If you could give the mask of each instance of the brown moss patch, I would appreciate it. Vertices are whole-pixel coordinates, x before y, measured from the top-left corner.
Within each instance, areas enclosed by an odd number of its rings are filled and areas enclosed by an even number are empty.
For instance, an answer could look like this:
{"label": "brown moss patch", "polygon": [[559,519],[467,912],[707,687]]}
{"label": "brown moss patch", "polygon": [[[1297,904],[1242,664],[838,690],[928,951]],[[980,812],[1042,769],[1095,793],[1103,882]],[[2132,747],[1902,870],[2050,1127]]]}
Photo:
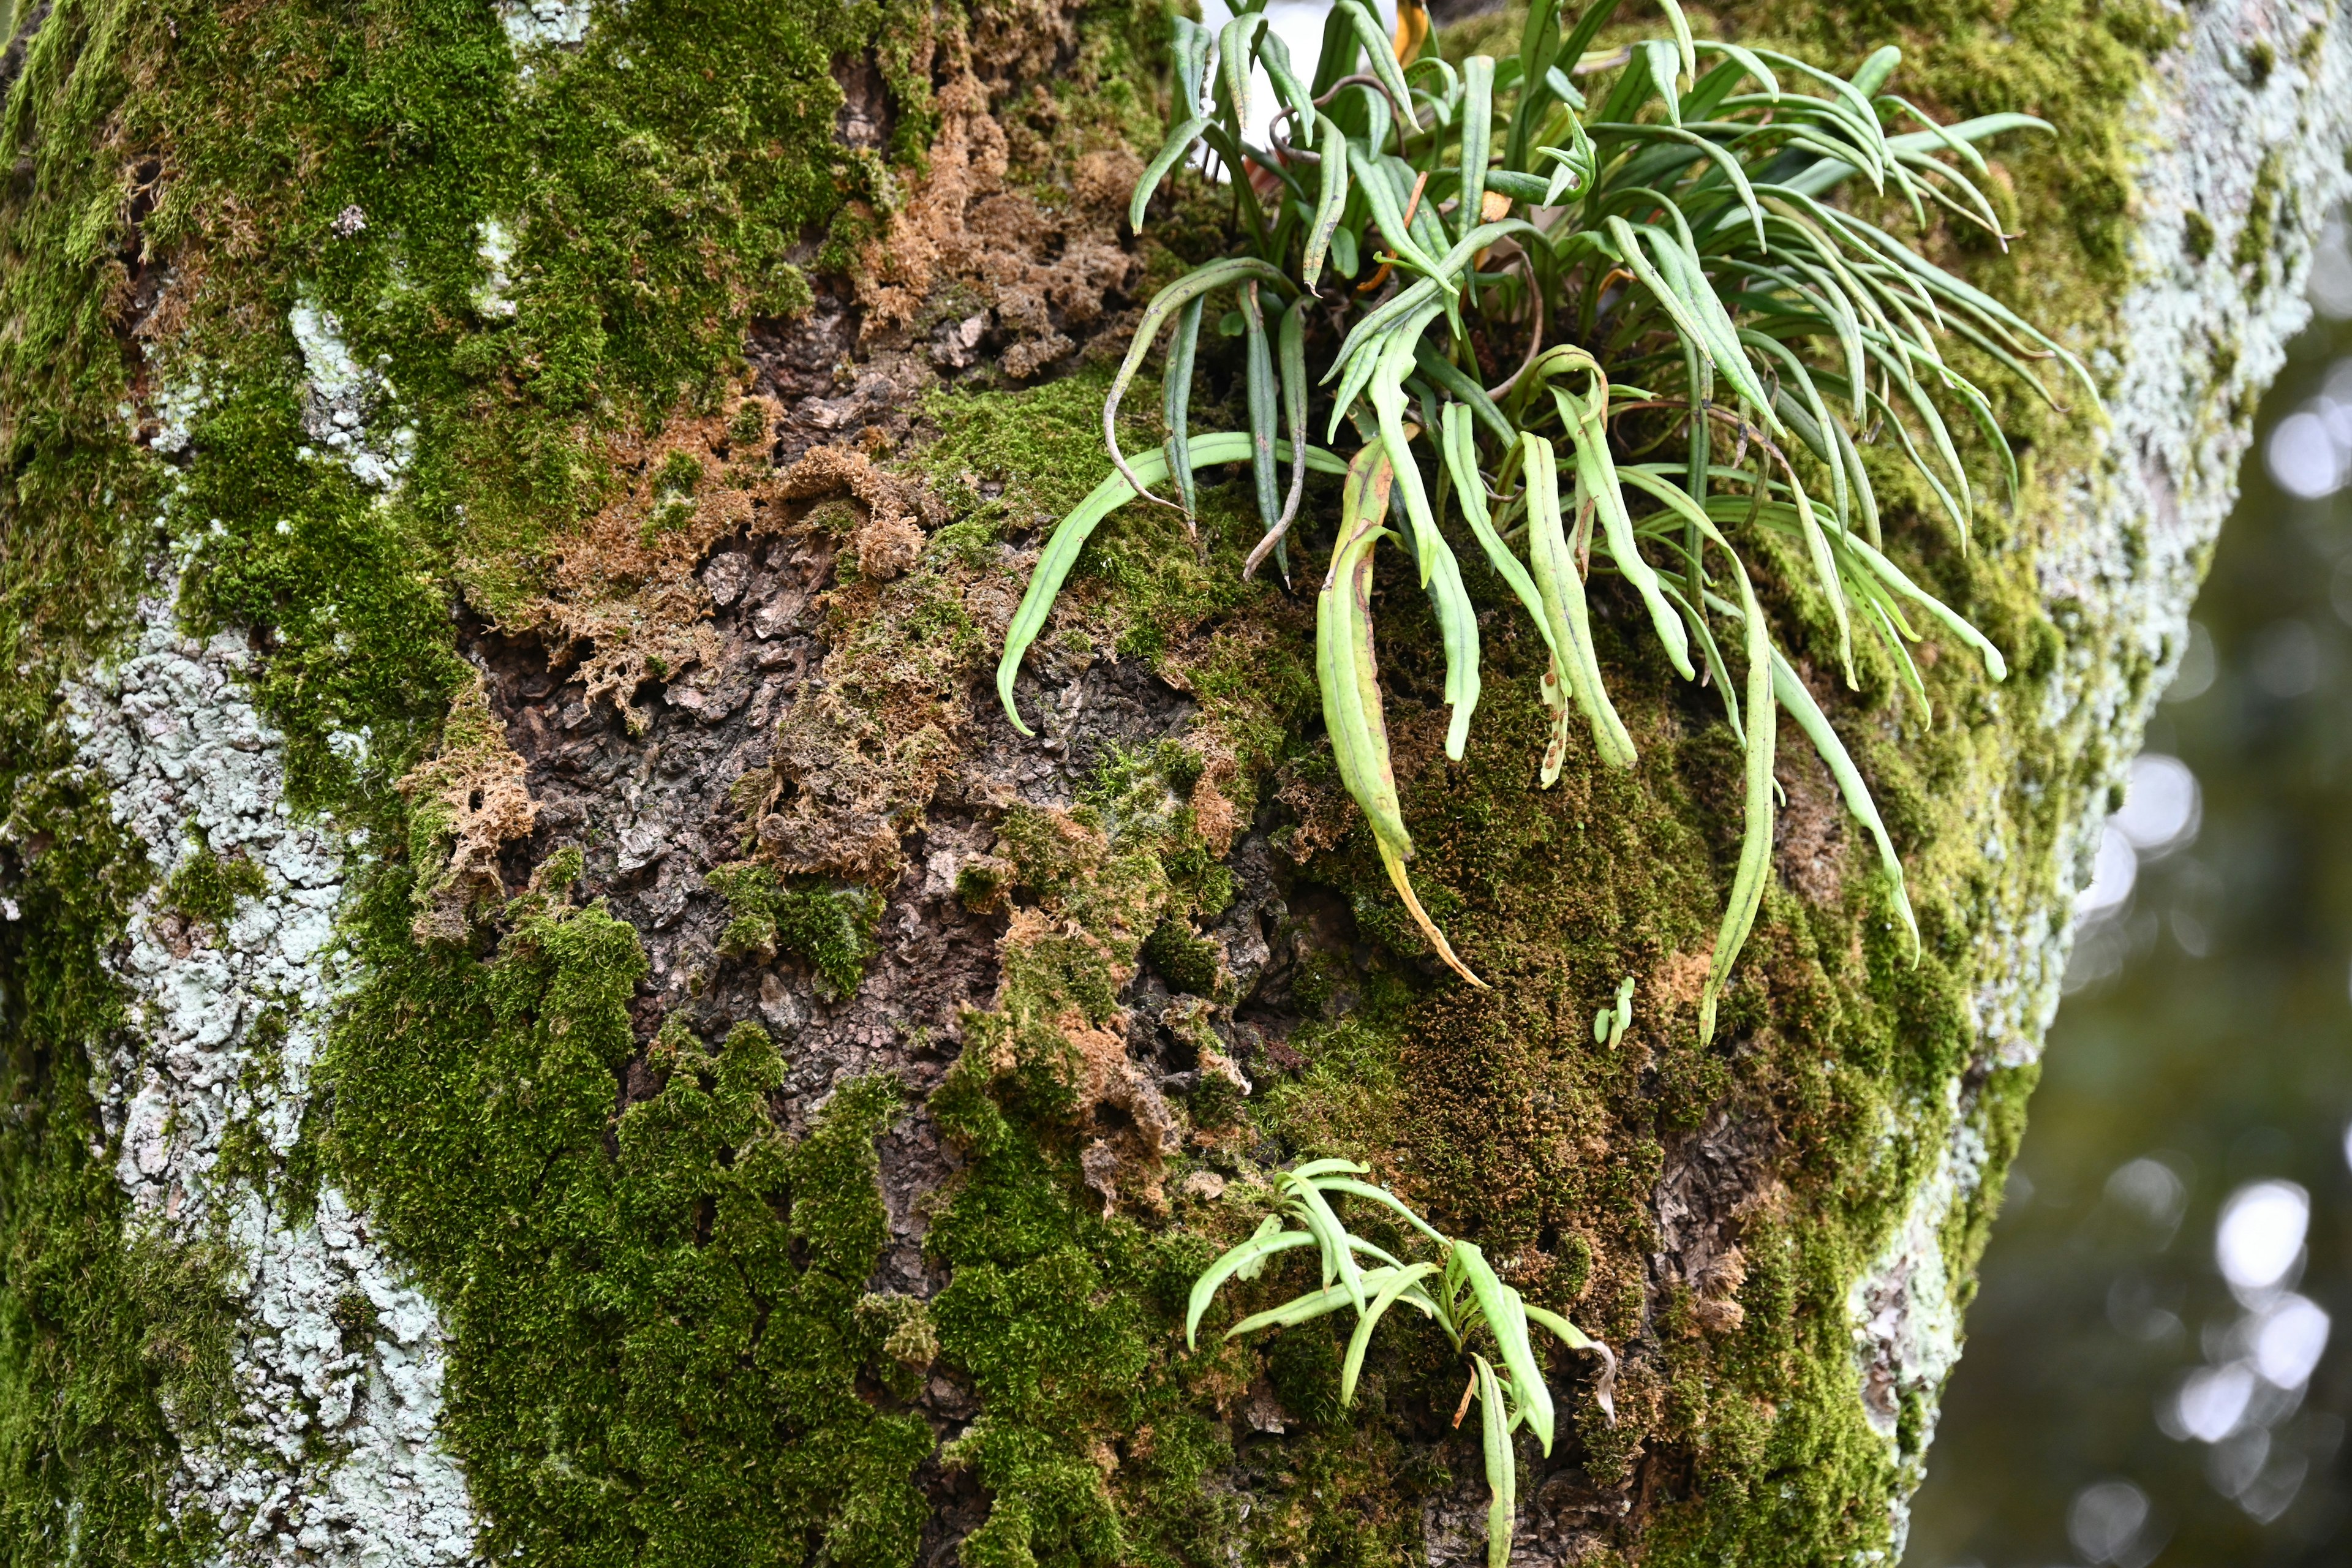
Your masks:
{"label": "brown moss patch", "polygon": [[530,835],[539,816],[526,782],[526,767],[488,704],[481,674],[476,670],[454,696],[437,754],[400,780],[398,790],[410,803],[411,858],[415,868],[412,900],[416,910],[411,931],[418,942],[465,941],[471,910],[504,900],[507,890],[498,860],[505,845]]}
{"label": "brown moss patch", "polygon": [[[1126,149],[1097,150],[1078,163],[1076,199],[1051,205],[1007,180],[1014,162],[1013,138],[992,108],[992,86],[976,72],[975,61],[1012,77],[1026,76],[1025,64],[1050,66],[1055,55],[1076,42],[1071,19],[1057,5],[982,6],[973,37],[954,23],[940,35],[946,82],[937,94],[941,130],[924,174],[859,257],[858,290],[868,334],[906,327],[937,297],[960,283],[962,309],[994,310],[997,328],[1010,338],[997,359],[1006,377],[1025,381],[1077,346],[1066,329],[1082,331],[1103,319],[1110,300],[1136,276],[1141,264],[1120,243],[1117,221],[1138,163]],[[976,358],[977,331],[942,342],[940,363],[960,369]]]}

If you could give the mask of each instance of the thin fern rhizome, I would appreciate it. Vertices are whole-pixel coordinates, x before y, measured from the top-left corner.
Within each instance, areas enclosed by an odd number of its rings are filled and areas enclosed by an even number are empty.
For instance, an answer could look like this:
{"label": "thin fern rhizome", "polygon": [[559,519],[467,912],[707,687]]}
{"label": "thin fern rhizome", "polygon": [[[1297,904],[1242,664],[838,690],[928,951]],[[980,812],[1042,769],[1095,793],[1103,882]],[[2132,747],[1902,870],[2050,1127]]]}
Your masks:
{"label": "thin fern rhizome", "polygon": [[[1373,552],[1385,542],[1403,553],[1443,635],[1447,756],[1458,762],[1480,693],[1478,619],[1456,553],[1475,544],[1545,643],[1551,744],[1529,764],[1543,787],[1559,777],[1572,725],[1589,728],[1599,767],[1630,768],[1636,754],[1597,658],[1587,602],[1592,577],[1615,574],[1679,676],[1711,681],[1745,756],[1743,845],[1699,1005],[1706,1037],[1771,871],[1777,712],[1804,733],[1877,848],[1891,902],[1918,952],[1902,868],[1861,773],[1789,659],[1755,584],[1759,546],[1796,566],[1826,605],[1849,686],[1856,637],[1877,638],[1924,705],[1908,646],[1934,628],[1967,646],[1999,681],[2003,657],[1969,622],[1916,584],[1888,554],[1863,448],[1878,443],[1913,468],[1966,549],[1974,494],[1961,449],[1978,435],[2014,491],[2017,473],[1990,398],[1945,357],[1962,343],[2056,405],[2037,368],[2056,361],[2097,401],[2084,367],[2046,334],[1839,201],[1863,186],[1926,226],[1931,205],[2007,242],[1981,189],[1983,139],[2048,126],[2019,113],[1940,125],[1888,88],[1900,56],[1884,47],[1845,77],[1784,55],[1695,37],[1675,0],[1661,0],[1665,36],[1598,48],[1615,0],[1599,0],[1576,21],[1539,0],[1514,58],[1438,58],[1412,0],[1392,38],[1359,0],[1333,4],[1311,79],[1301,79],[1258,0],[1217,31],[1174,20],[1175,124],[1134,190],[1129,218],[1139,231],[1163,180],[1231,171],[1237,247],[1160,290],[1144,315],[1102,410],[1111,473],[1052,533],[1008,631],[997,686],[1015,726],[1014,679],[1094,527],[1139,497],[1193,515],[1197,468],[1247,464],[1265,532],[1244,570],[1286,560],[1309,469],[1344,477],[1328,564],[1316,584],[1318,684],[1339,774],[1363,812],[1396,892],[1440,957],[1473,986],[1483,984],[1422,908],[1405,869],[1413,849],[1391,771],[1370,619]],[[1193,1319],[1223,1280],[1295,1244],[1322,1249],[1325,1287],[1234,1331],[1352,1306],[1362,1339],[1389,1300],[1408,1299],[1465,1345],[1478,1332],[1523,1351],[1527,1317],[1485,1283],[1475,1250],[1420,1226],[1445,1259],[1355,1278],[1351,1240],[1324,1202],[1328,1191],[1401,1204],[1325,1162],[1283,1178],[1302,1232],[1262,1232],[1203,1277]],[[1194,359],[1207,306],[1223,299],[1246,350],[1247,431],[1199,434],[1188,427]],[[1472,1356],[1495,1447],[1527,1420],[1549,1441],[1549,1402],[1533,1370]],[[1128,454],[1117,439],[1121,397],[1166,330],[1161,446]],[[1252,78],[1262,68],[1277,105],[1260,144],[1250,140]],[[1512,364],[1482,363],[1475,343],[1509,343]],[[1454,1307],[1473,1283],[1484,1317]]]}

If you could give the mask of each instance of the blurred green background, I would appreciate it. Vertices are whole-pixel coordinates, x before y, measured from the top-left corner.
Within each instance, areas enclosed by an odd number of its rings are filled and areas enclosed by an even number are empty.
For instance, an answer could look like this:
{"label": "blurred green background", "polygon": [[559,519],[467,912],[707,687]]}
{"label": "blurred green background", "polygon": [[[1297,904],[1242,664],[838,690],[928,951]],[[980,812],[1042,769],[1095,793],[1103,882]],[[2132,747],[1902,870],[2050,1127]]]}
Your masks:
{"label": "blurred green background", "polygon": [[2195,644],[2151,725],[2124,808],[2110,821],[2044,1066],[1916,1505],[1907,1568],[2054,1568],[2061,1564],[2210,1568],[2352,1563],[2352,1188],[2346,1123],[2352,1115],[2352,260],[2340,221],[2326,236],[2312,289],[2319,310],[2263,405],[2242,489],[2195,610]]}

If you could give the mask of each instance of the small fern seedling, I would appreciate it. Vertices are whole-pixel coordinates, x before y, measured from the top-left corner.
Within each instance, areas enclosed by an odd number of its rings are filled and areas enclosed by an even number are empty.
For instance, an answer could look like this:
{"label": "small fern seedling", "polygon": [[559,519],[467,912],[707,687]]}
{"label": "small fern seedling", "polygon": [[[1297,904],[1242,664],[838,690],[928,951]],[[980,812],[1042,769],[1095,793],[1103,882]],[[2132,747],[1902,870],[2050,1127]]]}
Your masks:
{"label": "small fern seedling", "polygon": [[[1490,1568],[1505,1568],[1509,1557],[1517,1496],[1513,1435],[1524,1425],[1549,1456],[1555,1436],[1555,1407],[1531,1334],[1539,1326],[1570,1349],[1597,1354],[1603,1362],[1595,1399],[1613,1422],[1614,1354],[1559,1315],[1529,1304],[1499,1279],[1476,1245],[1442,1235],[1388,1189],[1358,1179],[1369,1167],[1339,1158],[1307,1163],[1275,1178],[1281,1206],[1253,1236],[1222,1256],[1194,1282],[1185,1323],[1188,1346],[1195,1344],[1198,1326],[1220,1289],[1230,1279],[1254,1280],[1279,1253],[1312,1246],[1319,1252],[1322,1286],[1234,1323],[1223,1336],[1229,1340],[1267,1328],[1294,1326],[1350,1308],[1358,1318],[1342,1363],[1339,1398],[1342,1408],[1351,1406],[1372,1334],[1390,1309],[1402,1302],[1435,1322],[1468,1364],[1469,1382],[1455,1424],[1474,1399],[1480,1408],[1483,1457],[1489,1488],[1488,1558]],[[1391,1209],[1439,1249],[1439,1260],[1405,1262],[1348,1230],[1330,1202],[1339,1194],[1373,1201]]]}
{"label": "small fern seedling", "polygon": [[[1675,0],[1659,0],[1667,33],[1617,49],[1592,47],[1616,6],[1594,3],[1577,23],[1538,0],[1515,57],[1449,62],[1422,50],[1425,28],[1386,35],[1360,0],[1335,0],[1312,81],[1302,80],[1257,0],[1216,32],[1174,18],[1174,126],[1135,188],[1129,218],[1141,229],[1154,192],[1202,151],[1234,177],[1239,249],[1177,279],[1150,301],[1104,402],[1104,435],[1113,471],[1052,533],[1007,631],[997,687],[1015,726],[1014,679],[1094,526],[1139,496],[1194,516],[1194,469],[1247,462],[1265,533],[1244,570],[1286,555],[1309,468],[1345,477],[1328,569],[1318,589],[1316,668],[1334,759],[1399,896],[1439,956],[1472,984],[1483,984],[1422,907],[1405,868],[1413,852],[1391,767],[1374,649],[1370,590],[1377,546],[1392,543],[1428,597],[1444,646],[1447,757],[1459,761],[1480,692],[1478,619],[1455,551],[1473,543],[1532,625],[1549,658],[1538,692],[1552,723],[1537,782],[1555,784],[1579,722],[1602,768],[1631,768],[1636,743],[1612,700],[1593,637],[1591,584],[1612,575],[1681,678],[1710,678],[1744,754],[1744,838],[1698,1007],[1702,1038],[1760,906],[1771,866],[1777,714],[1785,711],[1822,757],[1876,852],[1915,958],[1919,940],[1898,857],[1862,775],[1767,623],[1750,566],[1759,544],[1781,548],[1816,591],[1849,687],[1857,633],[1878,642],[1924,711],[1927,694],[1907,648],[1930,626],[1958,639],[2000,680],[2003,656],[1975,626],[1914,582],[1889,555],[1863,449],[1884,442],[1914,469],[1966,547],[1977,495],[1955,425],[1973,424],[2013,494],[2017,468],[1990,399],[1946,354],[1960,343],[2058,405],[2034,363],[2058,361],[2097,399],[2086,370],[2051,337],[1837,200],[1856,182],[1926,222],[1930,206],[2008,241],[1979,184],[1985,138],[2048,125],[2017,113],[1940,124],[1887,89],[1900,53],[1883,47],[1846,77],[1780,53],[1695,37]],[[1246,342],[1247,432],[1193,435],[1189,394],[1205,300],[1234,294]],[[1169,331],[1160,447],[1130,456],[1118,441],[1118,405],[1163,329]],[[1265,147],[1246,141],[1253,68],[1263,68],[1280,102]],[[1517,367],[1481,362],[1508,344]]]}

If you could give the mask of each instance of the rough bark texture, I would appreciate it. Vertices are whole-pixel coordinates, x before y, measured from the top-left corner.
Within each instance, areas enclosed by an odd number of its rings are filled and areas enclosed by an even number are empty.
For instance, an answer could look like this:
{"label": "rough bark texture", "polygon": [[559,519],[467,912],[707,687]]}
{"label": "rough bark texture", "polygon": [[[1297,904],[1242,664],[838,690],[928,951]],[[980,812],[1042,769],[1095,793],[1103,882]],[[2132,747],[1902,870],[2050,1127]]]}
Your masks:
{"label": "rough bark texture", "polygon": [[[1531,787],[1543,730],[1528,650],[1491,628],[1488,707],[1463,765],[1438,752],[1431,629],[1398,614],[1381,646],[1422,888],[1495,992],[1461,991],[1397,910],[1318,735],[1301,599],[1237,577],[1247,509],[1213,486],[1199,552],[1163,515],[1103,529],[1018,689],[1035,739],[1007,724],[984,679],[1045,528],[1096,479],[1103,374],[1152,286],[1223,244],[1220,195],[1183,180],[1139,237],[1120,215],[1164,107],[1160,11],[1121,0],[870,0],[818,11],[708,0],[164,8],[40,0],[0,52],[0,1535],[9,1563],[1155,1563],[1475,1562],[1486,1504],[1452,1363],[1400,1324],[1342,1412],[1328,1332],[1185,1351],[1185,1283],[1265,1211],[1267,1173],[1311,1154],[1357,1155],[1622,1357],[1613,1423],[1568,1362],[1559,1450],[1523,1450],[1517,1561],[1810,1563],[1895,1558],[2109,792],[2170,668],[2260,394],[2299,324],[2308,237],[2347,184],[2352,41],[2323,5],[1724,5],[1701,24],[1833,59],[1888,38],[1909,52],[1899,89],[1948,114],[2030,109],[2059,135],[1996,149],[2013,254],[1927,243],[2095,357],[2112,419],[2002,401],[2029,475],[2015,509],[1984,508],[1972,556],[1897,521],[1895,552],[2011,652],[2006,687],[1931,663],[1932,718],[1907,708],[1886,668],[1824,698],[1894,822],[1928,943],[1908,966],[1825,773],[1787,760],[1777,878],[1714,1048],[1696,1045],[1696,988],[1737,839],[1738,753],[1708,709],[1596,612],[1643,765]],[[1774,613],[1827,650],[1820,606],[1767,564]],[[1604,1048],[1590,1020],[1631,974],[1638,1023]],[[1229,355],[1211,345],[1201,402],[1239,401]],[[1464,18],[1449,47],[1508,40],[1515,16]]]}

